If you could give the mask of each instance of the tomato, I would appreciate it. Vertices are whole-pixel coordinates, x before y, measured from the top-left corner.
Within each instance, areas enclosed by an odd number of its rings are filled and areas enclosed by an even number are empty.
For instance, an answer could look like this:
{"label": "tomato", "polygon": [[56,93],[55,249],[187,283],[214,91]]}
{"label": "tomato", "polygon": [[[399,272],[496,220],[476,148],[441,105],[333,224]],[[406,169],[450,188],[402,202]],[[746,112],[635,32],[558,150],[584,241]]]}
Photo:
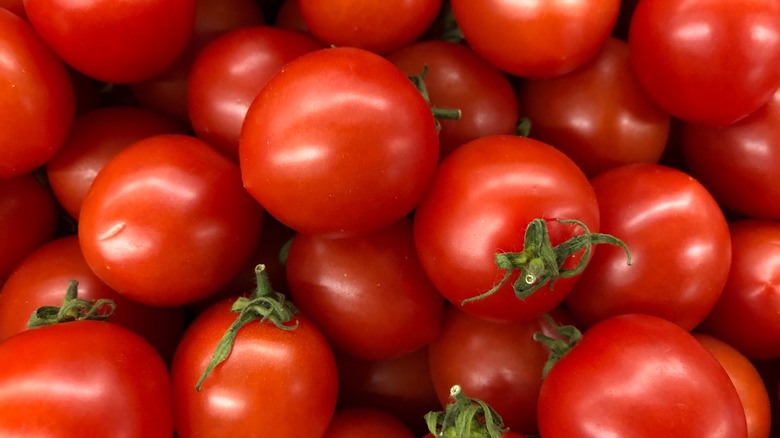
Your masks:
{"label": "tomato", "polygon": [[46,171],[51,188],[59,203],[71,217],[78,219],[82,204],[88,190],[96,176],[109,160],[121,150],[138,140],[155,135],[163,134],[184,133],[184,129],[176,122],[164,116],[141,108],[126,106],[111,106],[94,110],[78,116],[73,125],[68,137],[63,145],[47,164]]}
{"label": "tomato", "polygon": [[684,161],[691,174],[701,181],[721,205],[739,213],[755,218],[780,219],[780,187],[776,182],[776,177],[780,172],[780,152],[776,146],[780,140],[780,87],[768,103],[745,118],[728,126],[716,128],[688,123],[684,125],[682,133],[682,147]]}
{"label": "tomato", "polygon": [[688,0],[641,0],[636,6],[629,29],[629,41],[632,65],[640,82],[654,100],[669,113],[685,121],[713,125],[726,125],[739,120],[757,109],[769,100],[780,85],[780,8],[780,4],[774,0]]}
{"label": "tomato", "polygon": [[44,187],[32,173],[20,176],[7,178],[0,178],[0,287],[19,263],[37,248],[54,237],[57,230],[58,223],[56,202],[51,192]]}
{"label": "tomato", "polygon": [[780,316],[776,309],[780,308],[780,224],[774,221],[749,219],[733,221],[730,225],[730,233],[732,245],[732,257],[727,282],[716,304],[698,330],[724,341],[752,359],[765,359],[780,358]]}
{"label": "tomato", "polygon": [[[577,280],[576,275],[558,279],[551,288],[548,283],[522,301],[515,294],[512,283],[518,278],[517,271],[489,297],[462,303],[490,290],[501,282],[506,272],[496,264],[495,255],[524,250],[524,233],[534,219],[543,219],[547,226],[551,243],[556,245],[585,230],[571,224],[558,223],[556,219],[578,219],[595,233],[599,227],[599,213],[595,194],[584,174],[568,157],[551,146],[529,138],[514,136],[488,136],[470,142],[453,151],[440,164],[430,191],[415,210],[414,223],[415,244],[423,267],[434,285],[450,302],[467,313],[492,320],[508,322],[532,319],[556,307],[563,299]],[[565,259],[566,266],[571,268],[581,260],[582,251]]]}
{"label": "tomato", "polygon": [[322,438],[362,438],[366,437],[379,438],[416,438],[411,430],[399,420],[390,414],[380,410],[368,408],[344,408],[336,411],[332,420]]}
{"label": "tomato", "polygon": [[422,41],[407,46],[385,56],[408,75],[420,75],[427,65],[427,70],[424,80],[432,107],[461,110],[461,117],[456,120],[440,120],[441,129],[439,135],[441,157],[445,156],[455,148],[470,141],[484,136],[515,133],[518,117],[517,101],[513,87],[506,76],[485,61],[467,46],[444,41]]}
{"label": "tomato", "polygon": [[539,434],[547,438],[567,437],[646,436],[705,437],[747,437],[746,420],[739,396],[728,375],[714,357],[689,333],[674,323],[652,315],[626,314],[605,319],[588,329],[570,351],[554,364],[542,383],[538,404]]}
{"label": "tomato", "polygon": [[290,246],[286,264],[290,296],[303,313],[309,315],[326,336],[334,349],[355,357],[377,360],[398,357],[419,349],[431,342],[438,333],[444,302],[443,298],[429,281],[416,254],[411,223],[407,218],[373,234],[338,238],[315,235],[297,235]]}
{"label": "tomato", "polygon": [[7,437],[32,436],[69,437],[84,436],[85,431],[99,431],[115,436],[146,438],[170,438],[173,433],[173,418],[170,382],[165,364],[153,347],[138,335],[118,325],[103,321],[75,321],[26,330],[0,343],[0,408],[4,414],[0,418],[0,434]]}
{"label": "tomato", "polygon": [[49,49],[28,23],[6,10],[0,8],[0,59],[4,59],[0,66],[0,118],[3,122],[3,128],[0,134],[0,178],[19,176],[31,172],[47,162],[64,142],[74,118],[75,105],[73,85],[64,65]]}
{"label": "tomato", "polygon": [[274,27],[296,31],[308,34],[308,29],[298,6],[298,0],[283,0],[274,19]]}
{"label": "tomato", "polygon": [[460,385],[455,384],[451,387],[449,394],[452,401],[448,403],[443,411],[429,412],[424,416],[430,433],[426,434],[424,438],[443,437],[470,437],[474,436],[494,438],[513,438],[521,436],[507,428],[498,412],[488,403],[483,400],[466,396]]}
{"label": "tomato", "polygon": [[254,26],[228,32],[203,48],[198,54],[192,66],[188,82],[188,109],[193,128],[198,137],[215,147],[232,159],[238,161],[239,138],[243,122],[250,104],[268,79],[289,62],[303,54],[322,48],[320,44],[304,34],[268,26]]}
{"label": "tomato", "polygon": [[727,372],[739,395],[745,412],[748,433],[748,437],[753,438],[765,437],[769,436],[771,421],[771,412],[769,396],[763,380],[757,369],[748,358],[733,347],[717,338],[700,333],[694,333],[694,337],[714,356]]}
{"label": "tomato", "polygon": [[470,47],[496,67],[513,75],[529,78],[552,77],[570,72],[583,65],[596,55],[609,36],[616,21],[621,0],[552,0],[541,2],[509,2],[502,0],[451,0],[454,17]]}
{"label": "tomato", "polygon": [[25,13],[24,7],[23,0],[0,0],[0,8],[3,8],[26,20],[27,20],[26,11]]}
{"label": "tomato", "polygon": [[25,0],[25,9],[34,29],[49,46],[68,64],[86,75],[105,82],[130,83],[148,79],[165,71],[183,51],[192,34],[195,18],[195,0],[146,0],[129,3],[112,0],[89,0],[74,2],[67,0]]}
{"label": "tomato", "polygon": [[657,164],[629,164],[606,171],[591,180],[598,200],[601,219],[601,231],[621,238],[631,250],[632,264],[626,266],[624,253],[603,245],[596,248],[590,263],[577,283],[566,298],[565,303],[576,319],[586,327],[608,317],[625,313],[644,313],[662,317],[690,330],[702,321],[716,304],[726,282],[731,261],[731,241],[726,219],[715,200],[701,184],[682,171]]}
{"label": "tomato", "polygon": [[412,211],[428,189],[436,169],[439,151],[435,121],[427,103],[411,81],[394,65],[378,55],[357,48],[331,48],[308,53],[287,64],[284,69],[268,81],[250,106],[240,135],[239,156],[244,185],[266,210],[283,223],[301,233],[342,235],[368,233],[393,224]]}
{"label": "tomato", "polygon": [[627,43],[611,37],[595,58],[574,72],[554,78],[522,81],[519,93],[520,106],[524,109],[523,115],[531,120],[530,136],[560,149],[575,161],[588,176],[593,176],[608,169],[624,164],[639,162],[655,163],[659,161],[666,146],[670,124],[670,116],[653,102],[640,86],[630,65],[630,55]]}
{"label": "tomato", "polygon": [[241,186],[240,172],[237,166],[208,145],[193,137],[173,134],[151,136],[132,144],[114,156],[97,176],[87,194],[81,210],[78,234],[85,259],[96,275],[113,289],[131,299],[147,304],[161,306],[175,306],[194,302],[214,293],[239,271],[257,246],[261,231],[263,211]]}
{"label": "tomato", "polygon": [[326,45],[356,47],[377,53],[384,54],[401,48],[420,38],[437,16],[442,4],[442,0],[387,0],[380,2],[368,2],[357,0],[345,0],[326,2],[315,0],[298,0],[298,8],[309,32]]}

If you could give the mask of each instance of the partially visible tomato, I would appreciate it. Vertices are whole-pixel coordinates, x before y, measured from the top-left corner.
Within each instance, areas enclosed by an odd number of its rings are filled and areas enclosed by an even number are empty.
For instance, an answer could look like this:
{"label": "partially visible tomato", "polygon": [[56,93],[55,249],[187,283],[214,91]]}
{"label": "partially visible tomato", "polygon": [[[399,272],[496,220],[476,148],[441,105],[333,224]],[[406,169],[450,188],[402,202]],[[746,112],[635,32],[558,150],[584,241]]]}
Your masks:
{"label": "partially visible tomato", "polygon": [[416,438],[411,430],[401,421],[385,411],[369,408],[344,408],[336,411],[332,420],[322,438]]}

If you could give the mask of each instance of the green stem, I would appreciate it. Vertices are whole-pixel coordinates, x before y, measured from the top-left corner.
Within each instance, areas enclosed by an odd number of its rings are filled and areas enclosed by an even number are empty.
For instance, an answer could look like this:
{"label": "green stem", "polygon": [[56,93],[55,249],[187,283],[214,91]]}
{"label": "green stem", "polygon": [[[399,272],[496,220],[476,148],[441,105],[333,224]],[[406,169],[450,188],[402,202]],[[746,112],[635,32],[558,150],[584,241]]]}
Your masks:
{"label": "green stem", "polygon": [[69,322],[79,320],[97,320],[101,321],[106,320],[113,315],[117,305],[110,299],[100,299],[92,301],[78,298],[78,280],[69,280],[62,306],[43,306],[35,310],[28,320],[27,327],[29,329],[60,323]]}
{"label": "green stem", "polygon": [[445,411],[429,412],[424,416],[429,430],[436,437],[476,438],[480,437],[499,438],[509,429],[504,427],[502,418],[495,410],[482,400],[470,398],[464,394],[460,385],[453,385],[450,390],[450,395],[454,402],[445,406]]}
{"label": "green stem", "polygon": [[543,368],[542,377],[546,377],[552,367],[579,343],[582,337],[582,333],[574,326],[570,325],[559,325],[548,313],[543,316],[546,318],[560,338],[554,338],[546,335],[541,332],[534,333],[533,339],[545,345],[549,348],[550,352],[548,359]]}
{"label": "green stem", "polygon": [[440,119],[451,120],[459,120],[461,117],[461,109],[445,109],[431,106],[431,101],[424,81],[428,71],[428,66],[424,65],[421,73],[417,75],[410,75],[409,78],[414,84],[424,99],[429,104],[437,126],[437,130],[441,131],[441,126]]}

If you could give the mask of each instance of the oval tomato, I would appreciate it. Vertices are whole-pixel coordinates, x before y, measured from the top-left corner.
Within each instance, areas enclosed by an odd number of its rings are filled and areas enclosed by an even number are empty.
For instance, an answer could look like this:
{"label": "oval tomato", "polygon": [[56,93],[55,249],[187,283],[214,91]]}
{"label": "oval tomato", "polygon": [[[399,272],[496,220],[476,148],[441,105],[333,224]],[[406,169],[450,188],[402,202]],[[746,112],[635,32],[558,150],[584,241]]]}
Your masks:
{"label": "oval tomato", "polygon": [[380,410],[368,408],[344,408],[336,411],[332,420],[322,438],[363,438],[367,437],[378,438],[416,438],[409,428],[404,425],[401,421],[390,414]]}

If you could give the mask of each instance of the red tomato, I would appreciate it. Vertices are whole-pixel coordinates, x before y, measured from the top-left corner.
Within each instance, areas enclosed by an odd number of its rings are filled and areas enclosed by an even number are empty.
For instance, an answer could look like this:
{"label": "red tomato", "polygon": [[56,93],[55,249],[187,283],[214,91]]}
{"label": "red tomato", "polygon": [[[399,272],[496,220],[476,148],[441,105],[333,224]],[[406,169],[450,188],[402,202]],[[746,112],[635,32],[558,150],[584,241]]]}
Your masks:
{"label": "red tomato", "polygon": [[195,18],[195,0],[145,0],[130,2],[111,0],[85,0],[74,2],[67,0],[25,0],[25,8],[32,26],[48,45],[67,63],[82,73],[101,81],[119,83],[131,83],[151,78],[165,71],[183,51],[192,34]]}
{"label": "red tomato", "polygon": [[379,2],[367,2],[360,0],[345,0],[326,2],[315,0],[298,0],[298,8],[309,32],[326,45],[356,47],[377,53],[384,54],[404,47],[422,36],[437,16],[442,4],[442,0],[386,0]]}
{"label": "red tomato", "polygon": [[398,357],[424,347],[434,339],[438,332],[444,303],[444,299],[431,284],[419,262],[415,249],[411,222],[406,218],[398,223],[377,232],[366,235],[338,238],[299,234],[292,241],[286,261],[287,277],[291,298],[304,314],[309,315],[326,336],[334,349],[354,357],[376,360]]}
{"label": "red tomato", "polygon": [[771,421],[771,410],[769,396],[763,380],[757,369],[746,356],[728,344],[714,337],[700,333],[694,333],[694,337],[715,357],[728,374],[740,397],[745,413],[749,438],[763,438],[769,436]]}
{"label": "red tomato", "polygon": [[75,120],[67,140],[45,167],[52,191],[60,204],[72,218],[78,219],[82,204],[88,190],[96,176],[109,160],[121,150],[138,140],[155,135],[163,134],[184,133],[184,129],[174,121],[164,116],[139,108],[127,106],[112,106],[91,111],[81,115]]}
{"label": "red tomato", "polygon": [[[532,319],[556,307],[571,289],[577,277],[560,278],[551,289],[549,283],[521,301],[515,294],[512,283],[518,278],[517,272],[495,293],[482,299],[465,303],[461,302],[487,292],[501,281],[505,271],[497,266],[495,258],[496,253],[510,253],[524,250],[524,231],[534,219],[543,219],[547,222],[551,244],[556,245],[584,231],[570,224],[557,223],[556,219],[578,219],[595,233],[599,227],[599,214],[595,195],[585,175],[568,157],[551,146],[529,138],[514,136],[489,136],[472,141],[455,150],[441,162],[431,189],[416,210],[414,218],[414,236],[421,263],[436,288],[452,303],[466,312],[479,317],[506,322]],[[573,268],[581,258],[582,251],[566,259],[566,267]]]}
{"label": "red tomato", "polygon": [[173,418],[170,382],[165,364],[153,347],[137,334],[110,322],[98,321],[75,321],[36,328],[19,333],[0,344],[0,409],[4,413],[0,418],[0,435],[7,437],[34,436],[61,437],[75,437],[90,433],[104,433],[114,436],[142,438],[170,438],[173,433]]}
{"label": "red tomato", "polygon": [[428,104],[410,80],[393,64],[376,54],[356,48],[332,48],[308,53],[289,63],[266,84],[250,106],[241,132],[239,151],[241,167],[245,187],[269,212],[283,223],[299,232],[309,234],[356,234],[372,232],[393,224],[412,211],[428,189],[438,162],[438,141],[435,121]]}
{"label": "red tomato", "polygon": [[297,31],[308,34],[308,29],[298,6],[298,0],[283,0],[276,15],[274,21],[274,27],[275,27]]}
{"label": "red tomato", "polygon": [[734,211],[755,218],[780,219],[780,184],[777,184],[777,175],[780,175],[780,150],[777,146],[780,142],[780,88],[768,103],[745,118],[728,126],[716,128],[702,125],[685,124],[682,133],[682,144],[685,164],[692,174],[704,184],[720,204]]}
{"label": "red tomato", "polygon": [[0,135],[0,178],[19,176],[31,172],[45,163],[54,155],[65,139],[74,117],[75,105],[73,85],[65,67],[27,23],[12,13],[0,8],[0,64],[0,77],[3,81],[0,87],[0,120],[4,121]]}
{"label": "red tomato", "polygon": [[636,6],[629,29],[629,41],[632,65],[640,82],[655,101],[668,112],[684,121],[714,125],[725,125],[741,119],[767,102],[780,84],[780,4],[775,0],[688,0],[641,0]]}
{"label": "red tomato", "polygon": [[457,120],[439,119],[441,127],[439,135],[441,157],[445,156],[455,148],[474,139],[490,135],[515,133],[518,117],[517,101],[513,87],[506,76],[489,64],[467,46],[444,41],[422,41],[403,48],[385,56],[408,75],[419,75],[423,72],[424,66],[428,67],[424,80],[432,107],[461,110],[461,117]]}
{"label": "red tomato", "polygon": [[513,75],[530,78],[552,77],[570,72],[583,65],[596,55],[609,36],[616,21],[621,0],[559,0],[512,2],[501,0],[451,0],[454,17],[468,44],[478,53],[496,67]]}
{"label": "red tomato", "polygon": [[543,381],[539,398],[538,416],[540,435],[546,438],[569,437],[625,437],[629,436],[680,437],[747,437],[746,420],[739,396],[728,375],[713,356],[689,333],[675,324],[653,315],[627,314],[606,319],[590,328],[568,353],[556,362]]}
{"label": "red tomato", "polygon": [[198,137],[220,150],[233,160],[238,162],[238,151],[241,128],[250,104],[265,84],[282,66],[303,54],[322,48],[320,44],[304,34],[268,26],[255,26],[236,30],[225,34],[204,47],[198,54],[192,66],[188,83],[188,109],[193,128]]}
{"label": "red tomato", "polygon": [[530,137],[543,141],[561,150],[574,160],[588,176],[593,176],[608,169],[624,164],[640,162],[657,163],[661,157],[667,142],[670,124],[670,116],[653,102],[640,86],[630,65],[630,55],[627,43],[613,38],[608,40],[599,54],[587,64],[572,73],[554,78],[523,81],[519,93],[520,106],[524,109],[523,115],[531,120]]}
{"label": "red tomato", "polygon": [[731,261],[731,245],[727,222],[717,203],[702,185],[682,171],[656,164],[629,164],[604,172],[591,180],[597,196],[601,219],[601,231],[621,238],[631,250],[632,265],[626,265],[624,252],[603,245],[596,248],[590,263],[564,302],[577,320],[587,327],[607,317],[627,313],[647,313],[667,319],[690,331],[705,318],[717,301],[726,282]]}
{"label": "red tomato", "polygon": [[751,359],[767,359],[780,358],[780,276],[780,224],[775,221],[746,219],[735,221],[730,224],[730,233],[732,245],[732,256],[727,282],[717,303],[699,329],[705,333],[713,335],[736,348]]}
{"label": "red tomato", "polygon": [[44,187],[32,174],[28,174],[9,178],[0,178],[0,286],[22,260],[39,247],[54,237],[57,230],[57,213],[56,202],[51,192]]}
{"label": "red tomato", "polygon": [[149,305],[174,306],[195,302],[215,292],[235,275],[249,258],[259,242],[263,211],[241,186],[240,171],[236,165],[200,140],[189,136],[169,134],[149,137],[132,144],[114,156],[95,179],[83,203],[78,232],[85,259],[97,276],[112,288],[129,298]]}
{"label": "red tomato", "polygon": [[390,414],[380,410],[368,408],[344,408],[336,411],[331,422],[322,438],[363,438],[367,437],[376,438],[416,438],[411,430],[401,421]]}
{"label": "red tomato", "polygon": [[234,300],[230,299],[218,303],[201,313],[186,331],[175,354],[171,372],[174,398],[176,431],[180,438],[199,437],[251,436],[314,437],[322,436],[332,418],[336,405],[338,382],[335,360],[324,336],[308,318],[300,314],[289,324],[299,323],[294,330],[282,330],[269,322],[253,321],[245,325],[238,331],[234,346],[227,359],[215,368],[205,379],[199,392],[194,388],[210,360],[219,341],[238,315],[230,310]]}
{"label": "red tomato", "polygon": [[0,0],[0,8],[4,8],[22,18],[27,20],[26,13],[24,9],[24,4],[23,0]]}

